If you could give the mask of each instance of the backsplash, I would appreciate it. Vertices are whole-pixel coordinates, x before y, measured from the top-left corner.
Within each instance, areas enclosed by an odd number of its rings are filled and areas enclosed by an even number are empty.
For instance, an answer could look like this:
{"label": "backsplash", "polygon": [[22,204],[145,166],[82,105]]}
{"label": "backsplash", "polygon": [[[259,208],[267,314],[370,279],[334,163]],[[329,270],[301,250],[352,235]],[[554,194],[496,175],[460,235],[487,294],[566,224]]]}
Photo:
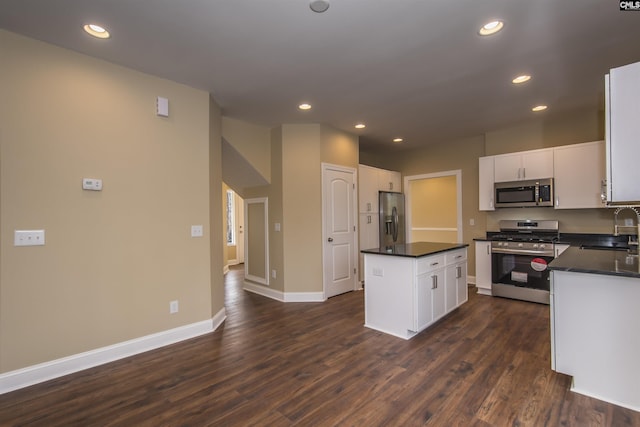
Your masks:
{"label": "backsplash", "polygon": [[578,233],[613,234],[613,219],[614,209],[610,208],[594,209],[578,209],[568,210],[556,209],[549,207],[532,207],[530,208],[504,208],[493,211],[487,212],[486,231],[495,231],[499,230],[499,221],[507,219],[559,220],[560,233]]}

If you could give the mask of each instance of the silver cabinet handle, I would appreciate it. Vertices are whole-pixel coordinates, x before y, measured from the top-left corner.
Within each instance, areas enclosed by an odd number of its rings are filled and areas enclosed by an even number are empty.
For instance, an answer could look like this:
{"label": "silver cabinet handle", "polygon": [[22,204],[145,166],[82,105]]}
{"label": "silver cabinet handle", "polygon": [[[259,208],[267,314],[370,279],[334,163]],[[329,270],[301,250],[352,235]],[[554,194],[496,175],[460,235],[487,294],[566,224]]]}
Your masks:
{"label": "silver cabinet handle", "polygon": [[456,278],[461,278],[461,266],[458,266],[456,269]]}
{"label": "silver cabinet handle", "polygon": [[523,172],[523,179],[526,179],[526,168],[522,168]]}
{"label": "silver cabinet handle", "polygon": [[435,263],[431,263],[430,266],[435,266],[439,264],[439,262],[433,262]]}
{"label": "silver cabinet handle", "polygon": [[333,238],[329,237],[328,240],[328,242],[333,242]]}
{"label": "silver cabinet handle", "polygon": [[432,277],[432,289],[436,289],[437,287],[437,276],[435,275],[433,276]]}
{"label": "silver cabinet handle", "polygon": [[490,244],[487,244],[486,248],[487,250],[487,255],[490,255]]}
{"label": "silver cabinet handle", "polygon": [[367,204],[367,211],[371,211],[371,204],[369,201]]}

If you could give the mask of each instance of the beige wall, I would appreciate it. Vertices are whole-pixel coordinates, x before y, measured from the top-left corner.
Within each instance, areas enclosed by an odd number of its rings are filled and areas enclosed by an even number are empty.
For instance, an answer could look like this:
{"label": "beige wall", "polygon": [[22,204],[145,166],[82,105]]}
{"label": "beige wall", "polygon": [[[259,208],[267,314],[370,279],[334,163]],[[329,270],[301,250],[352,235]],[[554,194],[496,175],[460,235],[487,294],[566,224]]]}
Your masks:
{"label": "beige wall", "polygon": [[549,119],[539,118],[506,128],[486,133],[485,137],[486,145],[485,155],[493,155],[573,144],[604,139],[604,121],[602,112],[594,110],[580,110],[565,114],[557,118]]}
{"label": "beige wall", "polygon": [[[5,372],[211,318],[223,305],[219,157],[220,143],[219,109],[206,93],[0,30],[0,205],[0,372]],[[46,229],[46,246],[13,247],[14,229]],[[155,115],[156,96],[168,97],[171,117],[161,118]],[[102,192],[82,191],[82,177],[103,179]],[[206,231],[204,238],[190,238],[190,225],[203,224]],[[180,313],[169,315],[169,301],[179,299]]]}
{"label": "beige wall", "polygon": [[262,126],[258,126],[247,122],[227,117],[222,117],[222,136],[269,182],[271,178],[270,145],[270,129]]}
{"label": "beige wall", "polygon": [[359,161],[359,144],[357,136],[341,131],[329,126],[320,126],[321,138],[321,161],[327,163],[349,167],[357,169]]}

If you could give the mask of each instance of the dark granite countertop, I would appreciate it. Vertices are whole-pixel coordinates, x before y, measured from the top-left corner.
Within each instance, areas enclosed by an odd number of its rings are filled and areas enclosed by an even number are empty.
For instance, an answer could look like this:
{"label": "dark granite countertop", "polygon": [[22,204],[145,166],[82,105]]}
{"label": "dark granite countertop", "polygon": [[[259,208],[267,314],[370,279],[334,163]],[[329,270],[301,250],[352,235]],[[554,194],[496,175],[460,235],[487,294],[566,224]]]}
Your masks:
{"label": "dark granite countertop", "polygon": [[412,242],[414,243],[399,244],[388,247],[377,248],[361,250],[360,252],[366,254],[386,255],[408,257],[416,258],[467,247],[468,244],[425,242]]}
{"label": "dark granite countertop", "polygon": [[570,247],[548,265],[550,270],[598,274],[640,278],[639,257],[631,255],[626,251],[622,250],[592,249],[581,249],[574,246]]}

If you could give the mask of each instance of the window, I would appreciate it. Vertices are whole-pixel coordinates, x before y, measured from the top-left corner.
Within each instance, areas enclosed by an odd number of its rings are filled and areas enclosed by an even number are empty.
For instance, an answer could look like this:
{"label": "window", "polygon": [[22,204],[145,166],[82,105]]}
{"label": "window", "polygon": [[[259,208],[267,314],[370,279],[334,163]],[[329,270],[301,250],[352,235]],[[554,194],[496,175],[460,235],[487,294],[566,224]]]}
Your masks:
{"label": "window", "polygon": [[227,240],[227,245],[232,246],[236,245],[235,220],[235,193],[231,190],[227,190],[227,204],[226,208],[227,216],[227,234],[226,232]]}

